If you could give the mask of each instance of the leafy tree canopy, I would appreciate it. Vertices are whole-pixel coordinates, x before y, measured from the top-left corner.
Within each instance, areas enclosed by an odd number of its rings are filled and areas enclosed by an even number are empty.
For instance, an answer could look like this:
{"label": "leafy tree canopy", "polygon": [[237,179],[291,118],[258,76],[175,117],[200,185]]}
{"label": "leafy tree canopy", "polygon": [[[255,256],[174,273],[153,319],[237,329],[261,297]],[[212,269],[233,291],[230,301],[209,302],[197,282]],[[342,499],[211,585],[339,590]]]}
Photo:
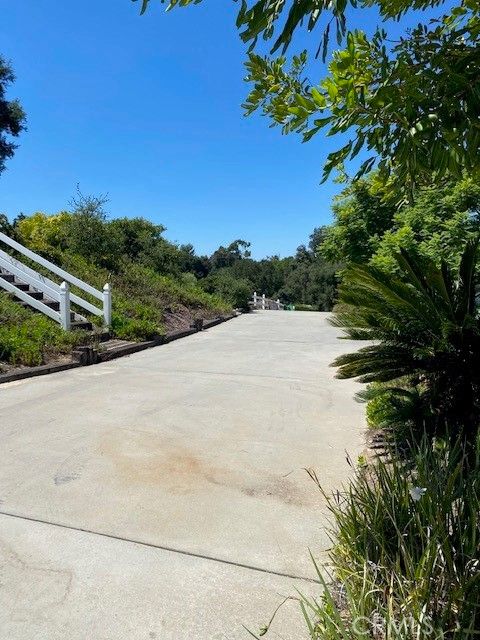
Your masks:
{"label": "leafy tree canopy", "polygon": [[321,253],[329,260],[346,264],[366,262],[375,251],[383,234],[392,227],[396,208],[389,186],[384,184],[375,174],[367,179],[363,179],[353,182],[342,191],[333,204],[334,223],[326,229],[320,247]]}
{"label": "leafy tree canopy", "polygon": [[231,266],[240,259],[250,257],[250,250],[249,252],[250,243],[244,240],[238,239],[233,242],[227,247],[220,246],[212,255],[210,259],[213,268],[218,269]]}
{"label": "leafy tree canopy", "polygon": [[[270,52],[274,53],[279,49],[285,51],[288,47],[296,30],[305,25],[310,32],[317,26],[322,23],[321,18],[327,17],[327,27],[322,36],[327,42],[331,23],[335,22],[338,40],[345,34],[346,28],[345,11],[350,8],[377,6],[383,18],[400,18],[409,8],[422,9],[442,4],[444,0],[360,0],[296,0],[255,0],[249,4],[246,0],[242,0],[237,17],[237,25],[240,30],[241,39],[245,42],[251,42],[253,47],[260,37],[264,40],[275,39]],[[160,0],[160,3],[168,5],[167,10],[177,7],[185,7],[192,4],[198,4],[203,0]],[[155,0],[131,0],[141,4],[142,15]]]}
{"label": "leafy tree canopy", "polygon": [[456,268],[465,242],[475,236],[480,230],[480,187],[471,179],[419,188],[414,206],[406,205],[398,209],[388,183],[384,185],[375,173],[347,186],[333,204],[334,223],[325,231],[319,250],[327,260],[340,262],[346,265],[369,263],[387,272],[393,273],[399,271],[396,256],[401,248],[415,250],[419,256],[432,259],[438,266],[440,260],[445,260],[452,268]]}
{"label": "leafy tree canopy", "polygon": [[415,250],[420,257],[431,260],[439,267],[442,260],[453,269],[457,269],[466,242],[477,237],[480,231],[480,187],[471,179],[465,179],[456,184],[448,184],[441,187],[426,187],[419,190],[414,206],[406,206],[395,214],[392,225],[376,244],[375,251],[370,259],[370,264],[388,272],[398,272],[398,264],[395,257],[401,249]]}
{"label": "leafy tree canopy", "polygon": [[12,157],[17,146],[11,139],[13,137],[18,137],[21,131],[25,129],[25,114],[18,100],[8,100],[6,97],[6,92],[9,86],[14,82],[15,78],[12,68],[5,59],[0,56],[0,174],[5,168],[5,164],[6,160]]}
{"label": "leafy tree canopy", "polygon": [[478,71],[480,63],[478,3],[468,0],[436,23],[421,24],[392,45],[385,29],[378,29],[371,40],[360,30],[347,33],[346,47],[335,52],[328,67],[329,75],[318,83],[311,83],[306,76],[307,52],[294,56],[289,68],[285,56],[274,59],[251,53],[247,62],[248,78],[253,88],[244,105],[248,114],[259,109],[286,133],[298,132],[306,142],[325,127],[328,135],[340,134],[346,138],[346,143],[326,158],[323,180],[327,178],[333,168],[341,168],[345,162],[354,160],[361,151],[368,151],[355,174],[356,179],[377,167],[385,178],[393,176],[395,186],[404,199],[412,201],[416,185],[451,177],[460,178],[465,170],[477,176],[480,168],[480,124],[478,118],[480,111],[480,97]]}
{"label": "leafy tree canopy", "polygon": [[68,246],[68,234],[67,227],[70,216],[69,212],[60,212],[55,215],[48,215],[42,212],[37,212],[27,217],[23,217],[13,223],[11,232],[7,234],[16,237],[19,241],[38,253],[55,262],[59,260],[62,253]]}
{"label": "leafy tree canopy", "polygon": [[[393,43],[385,28],[379,28],[370,39],[362,30],[348,31],[345,15],[348,8],[364,9],[375,6],[384,20],[399,20],[408,9],[420,10],[445,4],[442,0],[258,0],[242,0],[237,19],[242,39],[251,45],[247,64],[247,79],[253,87],[244,105],[247,115],[259,110],[286,133],[298,132],[306,142],[324,128],[330,136],[340,134],[346,141],[340,148],[329,154],[324,165],[324,179],[335,169],[359,156],[362,160],[359,167],[354,165],[357,179],[377,166],[383,175],[393,177],[400,199],[413,200],[415,188],[418,184],[441,180],[446,176],[460,178],[464,171],[477,175],[480,167],[480,122],[480,94],[478,72],[480,65],[480,49],[477,45],[480,32],[480,8],[477,0],[463,0],[438,20],[420,24]],[[310,32],[323,21],[323,35],[313,42],[312,53],[326,57],[331,26],[335,24],[338,44],[347,41],[344,48],[334,52],[325,78],[318,81],[307,78],[307,50],[295,55],[289,64],[284,54],[296,30],[304,24]],[[273,41],[271,53],[281,50],[283,54],[275,59],[252,52],[259,37]],[[170,0],[168,8],[196,4],[202,0]],[[144,11],[153,0],[140,0]]]}

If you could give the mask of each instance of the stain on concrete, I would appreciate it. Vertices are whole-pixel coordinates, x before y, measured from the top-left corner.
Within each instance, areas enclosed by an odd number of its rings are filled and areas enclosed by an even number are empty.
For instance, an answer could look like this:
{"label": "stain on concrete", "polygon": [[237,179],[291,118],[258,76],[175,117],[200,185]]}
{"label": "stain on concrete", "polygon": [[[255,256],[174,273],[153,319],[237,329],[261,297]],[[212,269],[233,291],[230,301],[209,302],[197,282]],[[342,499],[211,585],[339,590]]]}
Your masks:
{"label": "stain on concrete", "polygon": [[273,475],[265,478],[263,482],[260,482],[254,485],[241,487],[241,492],[246,495],[259,498],[274,498],[288,505],[303,507],[309,501],[307,496],[298,488],[296,484],[284,477],[277,477]]}
{"label": "stain on concrete", "polygon": [[13,598],[18,599],[22,596],[28,597],[31,607],[31,611],[38,613],[44,609],[64,604],[70,595],[74,577],[73,572],[69,570],[31,562],[26,558],[17,553],[12,546],[0,541],[0,588],[12,594]]}
{"label": "stain on concrete", "polygon": [[70,474],[59,474],[55,475],[54,480],[55,485],[60,485],[65,484],[78,479],[80,477],[78,473],[74,473]]}
{"label": "stain on concrete", "polygon": [[53,479],[54,484],[57,486],[68,484],[80,478],[86,463],[89,451],[85,446],[81,448],[75,448],[59,465]]}
{"label": "stain on concrete", "polygon": [[258,499],[274,499],[288,505],[299,506],[311,505],[315,494],[305,477],[304,484],[295,479],[272,474],[265,470],[252,468],[242,460],[242,469],[236,469],[201,458],[188,448],[179,446],[177,442],[154,433],[129,429],[118,429],[103,434],[98,450],[101,456],[108,459],[112,465],[116,479],[124,485],[152,485],[174,494],[189,494],[205,490],[210,486],[237,491],[246,496]]}
{"label": "stain on concrete", "polygon": [[147,484],[159,486],[173,493],[188,493],[193,492],[201,485],[209,484],[222,485],[229,482],[230,471],[225,468],[210,464],[198,458],[188,448],[182,448],[168,440],[155,434],[139,431],[124,429],[120,429],[108,433],[103,436],[99,449],[101,454],[109,459],[113,465],[117,477],[122,483],[133,484]]}

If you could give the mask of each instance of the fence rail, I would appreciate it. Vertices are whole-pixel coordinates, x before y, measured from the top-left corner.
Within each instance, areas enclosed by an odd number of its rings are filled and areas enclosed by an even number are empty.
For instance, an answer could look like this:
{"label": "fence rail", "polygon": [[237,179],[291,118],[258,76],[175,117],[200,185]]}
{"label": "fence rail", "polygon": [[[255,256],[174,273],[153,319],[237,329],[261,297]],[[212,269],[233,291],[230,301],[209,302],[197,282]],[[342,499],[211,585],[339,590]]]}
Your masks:
{"label": "fence rail", "polygon": [[[111,286],[107,283],[101,291],[73,275],[22,245],[0,231],[0,241],[15,251],[23,255],[62,279],[62,284],[57,283],[26,265],[8,253],[0,249],[0,272],[12,275],[23,283],[28,285],[36,292],[41,292],[49,301],[58,302],[60,311],[56,311],[17,286],[15,282],[9,282],[4,278],[0,278],[0,286],[28,304],[61,324],[63,328],[69,329],[71,316],[70,305],[73,303],[92,314],[103,317],[105,326],[111,326]],[[75,294],[70,292],[70,285],[74,286],[96,298],[103,303],[101,308]]]}

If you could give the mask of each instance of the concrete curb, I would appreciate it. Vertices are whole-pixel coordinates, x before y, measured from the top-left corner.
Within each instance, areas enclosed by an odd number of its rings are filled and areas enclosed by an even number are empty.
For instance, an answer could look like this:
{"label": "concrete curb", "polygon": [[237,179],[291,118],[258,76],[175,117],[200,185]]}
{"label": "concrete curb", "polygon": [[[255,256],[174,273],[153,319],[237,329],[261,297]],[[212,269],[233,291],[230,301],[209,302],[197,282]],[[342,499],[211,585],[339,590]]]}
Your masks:
{"label": "concrete curb", "polygon": [[154,340],[115,347],[107,351],[98,353],[98,362],[105,362],[148,349],[163,344],[164,340],[163,339]]}
{"label": "concrete curb", "polygon": [[76,368],[83,366],[78,362],[68,362],[70,363],[56,364],[51,364],[41,365],[37,367],[27,367],[4,374],[0,374],[0,384],[10,382],[27,378],[40,376]]}
{"label": "concrete curb", "polygon": [[213,327],[217,325],[237,317],[240,313],[236,313],[226,316],[203,322],[203,329],[191,328],[169,332],[165,335],[153,340],[132,344],[122,345],[105,352],[99,352],[95,362],[85,362],[75,361],[64,363],[41,365],[37,367],[27,367],[0,375],[0,385],[6,383],[33,377],[36,377],[81,367],[88,366],[108,361],[122,357],[151,348],[163,345]]}

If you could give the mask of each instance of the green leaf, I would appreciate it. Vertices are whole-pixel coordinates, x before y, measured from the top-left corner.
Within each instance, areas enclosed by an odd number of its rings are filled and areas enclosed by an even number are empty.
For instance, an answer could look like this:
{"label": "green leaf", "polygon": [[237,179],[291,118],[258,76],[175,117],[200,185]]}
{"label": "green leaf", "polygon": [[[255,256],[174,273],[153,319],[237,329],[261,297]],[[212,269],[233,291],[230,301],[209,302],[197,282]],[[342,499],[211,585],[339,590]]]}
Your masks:
{"label": "green leaf", "polygon": [[312,87],[311,90],[311,94],[313,99],[316,106],[322,109],[326,106],[326,100],[324,96],[314,87]]}

